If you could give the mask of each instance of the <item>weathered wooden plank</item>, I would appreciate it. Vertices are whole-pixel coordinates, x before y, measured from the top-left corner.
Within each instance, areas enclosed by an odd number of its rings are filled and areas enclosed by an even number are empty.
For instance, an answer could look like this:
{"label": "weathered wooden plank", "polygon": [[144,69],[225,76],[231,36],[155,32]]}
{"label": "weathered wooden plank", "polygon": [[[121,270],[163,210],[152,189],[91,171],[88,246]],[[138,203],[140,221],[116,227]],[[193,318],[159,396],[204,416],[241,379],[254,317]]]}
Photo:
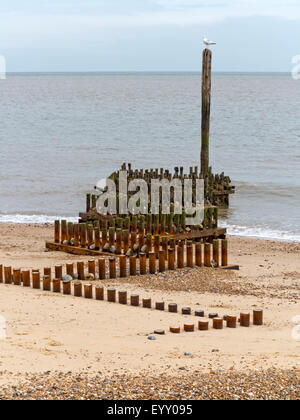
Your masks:
{"label": "weathered wooden plank", "polygon": [[222,237],[226,235],[227,231],[225,228],[211,228],[213,229],[196,230],[194,231],[170,235],[169,234],[169,238],[173,238],[179,240],[203,238],[210,238],[208,237],[215,238]]}
{"label": "weathered wooden plank", "polygon": [[59,244],[51,242],[46,242],[46,248],[51,249],[49,250],[64,252],[76,255],[98,256],[104,256],[113,257],[111,253],[101,252],[103,251],[92,250],[85,248],[76,247],[67,245]]}

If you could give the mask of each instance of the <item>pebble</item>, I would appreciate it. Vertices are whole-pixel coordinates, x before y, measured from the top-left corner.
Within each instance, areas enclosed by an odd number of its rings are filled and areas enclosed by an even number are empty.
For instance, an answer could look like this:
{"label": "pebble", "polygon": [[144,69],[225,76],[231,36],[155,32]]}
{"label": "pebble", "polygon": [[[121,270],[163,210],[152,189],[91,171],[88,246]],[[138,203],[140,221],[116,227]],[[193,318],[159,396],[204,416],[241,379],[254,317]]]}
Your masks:
{"label": "pebble", "polygon": [[154,334],[161,335],[165,335],[165,331],[161,329],[158,329],[154,331]]}
{"label": "pebble", "polygon": [[67,274],[68,275],[64,275],[62,278],[63,281],[72,281],[73,279],[73,277]]}
{"label": "pebble", "polygon": [[144,245],[141,249],[141,253],[146,253],[148,248],[147,249],[147,245]]}
{"label": "pebble", "polygon": [[290,400],[296,401],[300,399],[299,379],[300,369],[280,370],[275,368],[264,371],[251,371],[246,373],[237,371],[215,371],[210,374],[204,373],[189,373],[185,367],[179,367],[180,375],[174,376],[166,374],[154,375],[142,373],[138,375],[127,373],[105,377],[101,375],[87,376],[84,372],[75,374],[59,372],[47,375],[26,375],[26,380],[21,381],[13,386],[4,384],[0,388],[0,400],[107,400],[153,400],[157,399],[166,400]]}
{"label": "pebble", "polygon": [[156,337],[154,336],[150,336],[152,335],[148,336],[148,340],[152,340],[152,341],[156,340]]}
{"label": "pebble", "polygon": [[205,312],[202,310],[199,310],[195,311],[195,316],[200,317],[204,317],[205,316]]}
{"label": "pebble", "polygon": [[108,252],[110,248],[110,247],[109,243],[106,243],[103,248],[103,251]]}
{"label": "pebble", "polygon": [[[243,282],[230,271],[216,270],[211,270],[211,268],[202,267],[200,268],[186,268],[179,270],[162,273],[157,273],[156,275],[132,276],[122,279],[118,279],[119,283],[133,284],[141,287],[145,287],[145,283],[151,289],[162,291],[181,291],[196,292],[200,294],[209,293],[215,293],[220,295],[239,296],[246,296],[265,297],[265,296],[282,298],[283,294],[289,297],[299,296],[298,288],[294,287],[290,289],[283,285],[276,287],[272,284],[272,289],[261,287],[260,282],[247,281],[243,278]],[[132,251],[128,250],[127,256],[133,255]]]}

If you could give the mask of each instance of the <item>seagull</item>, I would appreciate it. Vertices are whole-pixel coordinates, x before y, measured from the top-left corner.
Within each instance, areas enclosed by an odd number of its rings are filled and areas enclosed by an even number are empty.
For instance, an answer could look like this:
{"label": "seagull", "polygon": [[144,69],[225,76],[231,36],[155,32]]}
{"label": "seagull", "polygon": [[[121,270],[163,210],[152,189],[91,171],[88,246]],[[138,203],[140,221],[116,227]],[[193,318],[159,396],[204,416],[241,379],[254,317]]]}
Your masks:
{"label": "seagull", "polygon": [[204,36],[203,39],[203,43],[207,46],[216,45],[216,42],[215,42],[208,40],[206,36]]}

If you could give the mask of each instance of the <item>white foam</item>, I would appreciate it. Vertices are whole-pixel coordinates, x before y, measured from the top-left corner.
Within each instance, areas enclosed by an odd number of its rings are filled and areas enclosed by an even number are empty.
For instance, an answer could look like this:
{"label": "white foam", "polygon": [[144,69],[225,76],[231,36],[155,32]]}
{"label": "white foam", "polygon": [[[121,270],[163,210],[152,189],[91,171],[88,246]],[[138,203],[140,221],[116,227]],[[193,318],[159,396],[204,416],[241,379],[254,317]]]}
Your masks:
{"label": "white foam", "polygon": [[[300,235],[278,230],[267,229],[267,228],[256,226],[258,227],[253,227],[238,225],[230,224],[224,221],[220,221],[220,227],[223,227],[227,229],[229,235],[236,236],[241,236],[265,239],[285,241],[296,242],[300,242]],[[79,218],[73,217],[56,216],[42,215],[25,215],[19,214],[11,215],[7,214],[3,215],[3,213],[0,217],[0,223],[15,224],[45,224],[47,223],[52,224],[56,220],[66,220],[69,222],[77,223]]]}
{"label": "white foam", "polygon": [[72,217],[53,216],[45,215],[25,215],[19,214],[11,215],[7,214],[5,215],[0,215],[0,223],[15,224],[39,224],[54,223],[55,220],[66,220],[70,222],[74,222],[74,223],[78,222],[78,218]]}
{"label": "white foam", "polygon": [[285,231],[275,230],[257,226],[258,227],[252,227],[237,225],[232,225],[222,221],[219,226],[226,228],[229,235],[236,236],[240,236],[257,238],[283,241],[296,242],[300,242],[300,235]]}

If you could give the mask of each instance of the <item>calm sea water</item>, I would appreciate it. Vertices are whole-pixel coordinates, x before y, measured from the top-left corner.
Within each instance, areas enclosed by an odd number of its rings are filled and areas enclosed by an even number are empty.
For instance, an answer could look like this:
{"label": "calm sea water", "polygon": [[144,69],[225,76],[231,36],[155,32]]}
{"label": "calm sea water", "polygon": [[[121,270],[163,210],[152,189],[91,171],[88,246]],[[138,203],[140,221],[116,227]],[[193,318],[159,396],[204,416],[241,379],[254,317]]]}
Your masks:
{"label": "calm sea water", "polygon": [[[37,74],[24,75],[8,75],[7,81],[0,81],[0,145],[1,149],[0,180],[0,222],[40,222],[53,220],[57,216],[75,217],[85,209],[85,193],[93,188],[97,180],[106,176],[126,161],[137,167],[166,167],[199,165],[200,147],[200,98],[201,78],[199,74]],[[228,227],[230,233],[279,239],[300,240],[300,81],[295,81],[288,75],[215,74],[213,80],[211,138],[211,163],[215,172],[223,171],[233,179],[238,191],[232,198],[230,210],[223,216],[222,223]]]}

